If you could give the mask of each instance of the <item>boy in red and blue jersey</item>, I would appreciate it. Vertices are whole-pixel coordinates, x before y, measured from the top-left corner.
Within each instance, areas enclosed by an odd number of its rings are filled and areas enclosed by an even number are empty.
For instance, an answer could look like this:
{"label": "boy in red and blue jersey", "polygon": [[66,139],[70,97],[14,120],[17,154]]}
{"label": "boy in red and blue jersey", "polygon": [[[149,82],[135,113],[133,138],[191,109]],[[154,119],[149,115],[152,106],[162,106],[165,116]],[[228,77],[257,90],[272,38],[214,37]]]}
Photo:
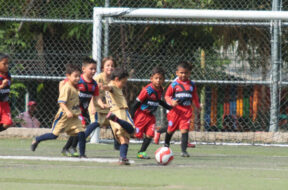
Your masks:
{"label": "boy in red and blue jersey", "polygon": [[134,120],[134,123],[136,127],[136,132],[134,136],[137,138],[143,138],[144,133],[145,135],[141,148],[136,156],[141,159],[151,159],[145,152],[151,142],[151,141],[154,136],[155,126],[156,120],[153,114],[157,109],[159,105],[171,110],[171,107],[161,100],[163,92],[163,88],[162,85],[164,81],[165,77],[165,73],[163,69],[159,67],[157,67],[152,70],[151,78],[150,76],[151,83],[144,87],[139,94],[133,107],[132,108],[132,116]]}
{"label": "boy in red and blue jersey", "polygon": [[170,141],[174,132],[178,129],[180,130],[182,135],[181,142],[181,147],[182,151],[181,156],[184,157],[188,157],[190,156],[187,152],[188,135],[192,113],[192,102],[196,107],[196,108],[200,109],[199,99],[196,87],[194,83],[189,79],[192,69],[190,64],[186,62],[181,62],[177,67],[176,75],[179,77],[171,83],[168,88],[165,95],[165,99],[167,103],[173,107],[167,115],[168,127],[165,138],[165,145],[163,146],[170,147]]}
{"label": "boy in red and blue jersey", "polygon": [[8,69],[9,56],[5,54],[1,53],[0,54],[0,132],[5,130],[12,125],[13,122],[12,121],[10,108],[9,103],[10,86],[11,84],[11,76]]}

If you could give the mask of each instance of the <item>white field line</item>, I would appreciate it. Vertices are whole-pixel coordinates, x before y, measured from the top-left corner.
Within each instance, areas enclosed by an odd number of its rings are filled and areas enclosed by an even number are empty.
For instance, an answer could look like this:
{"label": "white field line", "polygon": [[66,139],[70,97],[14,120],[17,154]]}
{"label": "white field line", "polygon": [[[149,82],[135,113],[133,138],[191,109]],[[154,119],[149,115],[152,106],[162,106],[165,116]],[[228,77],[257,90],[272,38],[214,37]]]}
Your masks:
{"label": "white field line", "polygon": [[[107,163],[117,163],[118,161],[118,159],[102,158],[78,158],[60,157],[51,157],[33,156],[0,156],[0,159],[11,160],[32,160],[49,161],[57,161],[74,162],[90,162]],[[135,161],[131,160],[128,161],[131,163],[135,163]]]}

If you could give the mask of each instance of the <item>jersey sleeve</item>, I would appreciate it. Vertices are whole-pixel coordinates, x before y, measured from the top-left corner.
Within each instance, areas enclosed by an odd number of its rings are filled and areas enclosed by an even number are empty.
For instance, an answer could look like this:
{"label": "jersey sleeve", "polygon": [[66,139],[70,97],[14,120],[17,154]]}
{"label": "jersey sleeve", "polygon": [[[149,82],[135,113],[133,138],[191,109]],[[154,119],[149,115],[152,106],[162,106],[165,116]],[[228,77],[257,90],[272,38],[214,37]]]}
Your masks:
{"label": "jersey sleeve", "polygon": [[97,84],[95,85],[95,89],[93,95],[94,96],[99,96],[99,88]]}
{"label": "jersey sleeve", "polygon": [[171,105],[172,104],[171,100],[172,102],[173,94],[173,89],[171,84],[170,84],[167,89],[165,95],[165,101],[169,104]]}
{"label": "jersey sleeve", "polygon": [[69,87],[68,85],[64,85],[60,90],[60,93],[58,99],[58,103],[66,103],[68,101],[69,95],[69,90],[68,86]]}
{"label": "jersey sleeve", "polygon": [[136,100],[140,102],[144,102],[148,97],[148,93],[146,89],[147,88],[143,88],[138,96],[137,96]]}

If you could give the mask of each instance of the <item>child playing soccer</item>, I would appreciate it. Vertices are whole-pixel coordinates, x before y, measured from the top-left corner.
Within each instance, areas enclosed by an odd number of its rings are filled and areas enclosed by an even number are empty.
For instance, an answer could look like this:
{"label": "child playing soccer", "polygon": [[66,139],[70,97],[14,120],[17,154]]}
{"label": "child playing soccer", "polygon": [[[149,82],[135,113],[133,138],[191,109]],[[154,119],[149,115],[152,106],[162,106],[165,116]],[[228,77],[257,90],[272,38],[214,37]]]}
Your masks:
{"label": "child playing soccer", "polygon": [[182,62],[177,66],[176,75],[179,77],[171,83],[168,88],[165,95],[165,99],[167,103],[171,105],[174,109],[171,109],[167,115],[168,127],[165,138],[165,145],[163,146],[169,147],[171,138],[174,132],[178,129],[180,130],[182,135],[181,142],[181,151],[182,149],[181,157],[188,157],[190,156],[187,152],[188,135],[191,117],[192,117],[192,101],[199,110],[200,108],[199,100],[196,87],[194,83],[190,79],[191,69],[192,69],[190,64],[186,62]]}
{"label": "child playing soccer", "polygon": [[[96,72],[96,65],[97,65],[96,61],[88,57],[83,60],[82,65],[82,74],[78,83],[79,96],[80,104],[81,115],[82,121],[82,125],[84,126],[88,125],[86,128],[85,133],[85,138],[87,138],[93,130],[99,126],[99,123],[94,121],[89,125],[88,124],[90,123],[88,109],[90,102],[94,102],[94,101],[98,103],[99,107],[104,108],[106,107],[99,96],[99,91],[98,86],[95,80],[93,80],[93,77]],[[71,136],[62,150],[62,154],[66,156],[78,156],[77,151],[76,149],[78,141],[78,137],[76,136]],[[61,86],[65,83],[65,80],[60,82],[59,87],[61,90]],[[91,110],[95,112],[95,106],[93,103]]]}
{"label": "child playing soccer", "polygon": [[[157,109],[159,104],[167,109],[171,109],[171,107],[161,100],[163,89],[162,85],[164,81],[165,77],[165,73],[163,69],[159,67],[157,67],[152,70],[152,73],[150,79],[151,83],[144,87],[139,94],[133,107],[132,108],[131,114],[133,117],[136,128],[135,138],[142,138],[144,133],[145,135],[142,145],[137,155],[137,158],[144,159],[151,159],[145,152],[151,142],[151,141],[154,136],[154,131],[156,120],[153,114]],[[135,112],[135,117],[134,115]]]}
{"label": "child playing soccer", "polygon": [[60,107],[55,117],[52,127],[52,133],[47,133],[36,137],[33,141],[31,145],[31,151],[35,151],[38,145],[42,141],[56,139],[61,132],[65,132],[69,135],[74,136],[78,135],[79,141],[80,158],[86,158],[85,151],[85,146],[86,146],[84,130],[80,119],[78,118],[81,112],[78,92],[78,83],[80,79],[80,71],[77,66],[71,65],[66,66],[66,74],[67,80],[61,88],[59,96],[58,101]]}
{"label": "child playing soccer", "polygon": [[12,121],[9,103],[9,97],[11,81],[11,77],[9,72],[8,70],[9,56],[5,54],[1,53],[0,54],[0,132],[5,130],[12,125],[13,122]]}
{"label": "child playing soccer", "polygon": [[[106,57],[102,59],[101,68],[102,72],[95,77],[94,78],[94,79],[97,83],[99,87],[99,96],[102,100],[105,104],[106,102],[105,95],[105,91],[101,89],[103,85],[104,86],[107,86],[110,81],[110,77],[115,67],[115,62],[113,58],[111,57]],[[91,102],[88,109],[89,111],[91,123],[97,121],[101,127],[104,126],[110,126],[109,121],[106,117],[106,116],[109,112],[109,108],[105,108],[105,109],[101,108],[97,103],[98,102]],[[95,143],[99,142],[99,136],[100,128],[96,128],[92,134],[91,135],[90,143]],[[114,149],[119,149],[119,145],[115,139],[114,140]]]}
{"label": "child playing soccer", "polygon": [[130,137],[134,134],[134,124],[128,111],[128,106],[126,100],[122,91],[122,87],[123,88],[127,82],[129,76],[128,72],[121,68],[116,68],[111,75],[111,80],[108,86],[104,86],[103,88],[106,92],[106,100],[110,107],[110,112],[107,114],[106,118],[110,120],[111,127],[115,136],[116,140],[120,143],[120,154],[119,165],[130,165],[129,161],[127,158],[128,146]]}

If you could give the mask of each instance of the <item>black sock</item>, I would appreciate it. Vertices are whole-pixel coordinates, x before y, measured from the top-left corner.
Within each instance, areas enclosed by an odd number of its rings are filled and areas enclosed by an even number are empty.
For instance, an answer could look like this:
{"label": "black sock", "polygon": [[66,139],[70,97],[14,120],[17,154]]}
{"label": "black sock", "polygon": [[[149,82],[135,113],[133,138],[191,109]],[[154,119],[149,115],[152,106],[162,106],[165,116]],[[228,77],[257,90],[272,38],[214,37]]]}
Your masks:
{"label": "black sock", "polygon": [[168,126],[164,127],[161,127],[157,132],[161,134],[167,132]]}
{"label": "black sock", "polygon": [[188,131],[187,133],[183,133],[182,135],[181,142],[181,146],[182,152],[186,152],[188,141]]}
{"label": "black sock", "polygon": [[165,138],[165,142],[164,146],[167,147],[171,146],[170,145],[170,141],[172,137],[173,133],[171,134],[170,134],[166,132]]}
{"label": "black sock", "polygon": [[134,129],[132,125],[128,122],[120,119],[118,117],[115,122],[117,122],[127,133],[132,134],[134,133]]}
{"label": "black sock", "polygon": [[80,132],[78,133],[79,143],[79,148],[80,156],[85,156],[86,142],[85,134],[84,132]]}
{"label": "black sock", "polygon": [[97,122],[93,122],[95,123],[92,123],[87,126],[86,127],[85,134],[85,138],[87,138],[98,126],[99,128],[99,123]]}
{"label": "black sock", "polygon": [[72,148],[76,149],[77,148],[78,140],[78,136],[73,136],[72,147]]}
{"label": "black sock", "polygon": [[150,138],[145,137],[142,144],[141,148],[139,152],[145,152],[149,145],[152,139]]}
{"label": "black sock", "polygon": [[0,127],[0,132],[6,130],[8,128],[3,127],[3,124],[1,124]]}
{"label": "black sock", "polygon": [[63,148],[63,149],[68,150],[71,146],[73,142],[73,136],[70,136]]}
{"label": "black sock", "polygon": [[36,137],[36,142],[38,143],[42,141],[48,140],[52,140],[58,138],[58,136],[57,136],[52,133],[47,133],[45,134],[44,134],[40,136]]}
{"label": "black sock", "polygon": [[120,156],[122,159],[125,158],[123,159],[127,158],[128,146],[128,144],[121,144],[120,147]]}

